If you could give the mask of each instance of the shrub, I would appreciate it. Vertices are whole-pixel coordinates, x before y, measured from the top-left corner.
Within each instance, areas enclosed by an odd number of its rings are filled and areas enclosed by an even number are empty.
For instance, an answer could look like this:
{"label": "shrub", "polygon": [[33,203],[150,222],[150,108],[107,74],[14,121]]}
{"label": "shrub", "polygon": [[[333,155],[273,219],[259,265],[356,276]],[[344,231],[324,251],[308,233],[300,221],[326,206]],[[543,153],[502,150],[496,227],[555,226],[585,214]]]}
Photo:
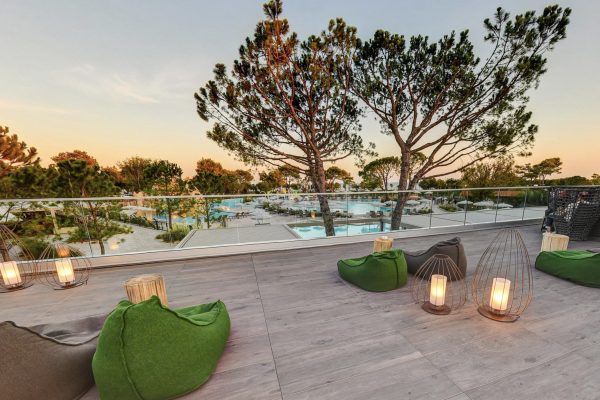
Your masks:
{"label": "shrub", "polygon": [[164,232],[156,236],[155,238],[163,241],[167,243],[174,243],[179,242],[185,238],[189,232],[189,229],[184,227],[176,227],[170,231]]}
{"label": "shrub", "polygon": [[137,225],[144,227],[152,228],[154,227],[152,223],[147,220],[146,218],[134,215],[133,215],[129,217],[129,223]]}
{"label": "shrub", "polygon": [[448,212],[454,212],[458,211],[458,207],[456,205],[452,204],[443,204],[438,207],[441,209]]}
{"label": "shrub", "polygon": [[422,208],[418,210],[418,214],[429,214],[433,211],[429,208]]}
{"label": "shrub", "polygon": [[49,244],[46,240],[38,237],[22,237],[21,240],[24,246],[31,254],[35,259],[38,259]]}

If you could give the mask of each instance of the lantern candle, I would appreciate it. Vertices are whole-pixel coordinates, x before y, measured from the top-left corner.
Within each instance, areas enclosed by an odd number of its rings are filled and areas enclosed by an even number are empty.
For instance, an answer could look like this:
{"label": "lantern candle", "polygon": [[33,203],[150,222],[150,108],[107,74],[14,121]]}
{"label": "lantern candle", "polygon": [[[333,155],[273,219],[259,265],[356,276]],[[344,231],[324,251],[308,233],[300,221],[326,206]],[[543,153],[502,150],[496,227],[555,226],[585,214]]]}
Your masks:
{"label": "lantern candle", "polygon": [[61,284],[66,285],[71,284],[75,279],[73,266],[71,260],[72,259],[64,259],[56,260],[55,264],[59,280]]}
{"label": "lantern candle", "polygon": [[8,261],[6,262],[0,262],[0,271],[5,285],[9,287],[16,287],[22,284],[22,280],[16,261]]}
{"label": "lantern candle", "polygon": [[509,296],[510,292],[511,281],[507,279],[501,278],[494,278],[493,280],[490,298],[490,306],[493,310],[500,311],[506,311],[508,307]]}
{"label": "lantern candle", "polygon": [[430,293],[430,297],[429,302],[433,305],[439,307],[445,305],[446,288],[447,278],[445,275],[433,274],[431,277]]}
{"label": "lantern candle", "polygon": [[70,249],[67,247],[63,245],[58,245],[56,248],[56,252],[58,257],[65,258],[63,257],[68,257],[70,253]]}

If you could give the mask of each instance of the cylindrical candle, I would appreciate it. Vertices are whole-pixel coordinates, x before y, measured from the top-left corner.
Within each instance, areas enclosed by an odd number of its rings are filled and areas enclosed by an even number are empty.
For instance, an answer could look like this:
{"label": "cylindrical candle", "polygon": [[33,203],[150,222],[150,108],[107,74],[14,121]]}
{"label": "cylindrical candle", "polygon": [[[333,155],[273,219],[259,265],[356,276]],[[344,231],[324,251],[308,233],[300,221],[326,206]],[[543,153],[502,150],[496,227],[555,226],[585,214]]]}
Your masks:
{"label": "cylindrical candle", "polygon": [[0,272],[2,276],[5,286],[14,287],[18,286],[22,283],[22,279],[19,271],[17,263],[14,261],[8,261],[4,262],[0,262]]}
{"label": "cylindrical candle", "polygon": [[447,277],[444,275],[434,274],[431,276],[430,295],[430,303],[435,306],[443,306],[445,303],[446,289]]}
{"label": "cylindrical candle", "polygon": [[56,250],[57,256],[63,258],[63,257],[67,257],[70,255],[70,251],[69,247],[62,245],[57,245]]}
{"label": "cylindrical candle", "polygon": [[75,279],[74,274],[74,270],[72,264],[71,259],[68,258],[56,260],[55,265],[56,265],[56,269],[60,283],[65,285],[72,283]]}
{"label": "cylindrical candle", "polygon": [[511,281],[507,279],[503,278],[493,278],[491,293],[490,298],[490,307],[495,310],[502,311],[506,311],[508,307],[508,304],[510,292]]}

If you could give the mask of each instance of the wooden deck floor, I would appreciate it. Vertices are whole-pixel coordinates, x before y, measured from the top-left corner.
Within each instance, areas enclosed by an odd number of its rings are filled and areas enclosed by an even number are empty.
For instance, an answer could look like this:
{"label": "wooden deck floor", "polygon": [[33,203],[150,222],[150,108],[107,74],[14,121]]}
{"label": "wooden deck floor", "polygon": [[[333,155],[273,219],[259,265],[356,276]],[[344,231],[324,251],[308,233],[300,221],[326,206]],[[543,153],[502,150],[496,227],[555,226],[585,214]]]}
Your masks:
{"label": "wooden deck floor", "polygon": [[[65,320],[110,311],[124,295],[122,284],[127,278],[142,273],[156,272],[165,276],[171,307],[177,307],[222,299],[228,307],[232,320],[232,333],[215,375],[202,388],[182,399],[298,400],[303,399],[503,399],[599,399],[600,386],[600,290],[578,286],[535,271],[533,302],[521,319],[513,324],[499,323],[480,317],[471,301],[456,315],[434,316],[426,313],[412,302],[409,285],[395,291],[377,294],[362,291],[342,281],[337,275],[336,260],[342,257],[360,256],[370,251],[370,243],[205,259],[140,267],[117,268],[94,271],[88,286],[66,291],[53,291],[40,285],[0,297],[0,319],[26,324]],[[493,238],[495,230],[461,233],[468,256],[468,271],[472,273],[483,250]],[[395,246],[409,250],[424,248],[451,235],[396,240]],[[541,243],[538,226],[520,227],[533,261]],[[573,242],[572,248],[599,248],[599,242]],[[97,392],[93,388],[84,399],[98,399]]]}

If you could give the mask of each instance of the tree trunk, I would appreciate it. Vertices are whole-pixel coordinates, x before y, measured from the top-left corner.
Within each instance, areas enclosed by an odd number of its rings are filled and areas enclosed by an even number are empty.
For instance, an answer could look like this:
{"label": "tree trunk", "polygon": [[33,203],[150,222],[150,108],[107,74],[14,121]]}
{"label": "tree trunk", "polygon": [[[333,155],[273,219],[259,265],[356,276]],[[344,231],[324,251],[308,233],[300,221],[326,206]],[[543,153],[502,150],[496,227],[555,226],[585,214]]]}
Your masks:
{"label": "tree trunk", "polygon": [[318,198],[323,220],[325,228],[326,236],[335,236],[335,233],[333,217],[328,203],[328,199],[326,195],[317,195]]}
{"label": "tree trunk", "polygon": [[93,226],[96,233],[96,235],[92,235],[90,231],[90,227],[86,226],[90,240],[97,240],[100,248],[101,255],[105,255],[105,248],[100,234],[99,233],[98,220],[96,208],[91,201],[88,201],[88,205],[90,210],[91,220]]}
{"label": "tree trunk", "polygon": [[[326,195],[317,195],[324,224],[326,236],[335,236],[334,222],[328,202],[328,199]],[[322,163],[317,162],[314,170],[311,175],[312,176],[313,184],[317,192],[322,193],[327,192],[327,181],[325,177],[325,171]]]}
{"label": "tree trunk", "polygon": [[407,193],[403,192],[399,192],[395,208],[393,209],[391,223],[391,231],[400,230],[403,212],[403,210],[408,197]]}
{"label": "tree trunk", "polygon": [[172,229],[172,211],[170,201],[171,200],[167,198],[166,200],[167,206],[167,216],[168,230],[171,231]]}
{"label": "tree trunk", "polygon": [[402,151],[401,165],[400,178],[398,188],[399,192],[397,202],[392,214],[391,225],[391,229],[392,231],[400,229],[401,225],[403,210],[408,197],[408,193],[399,191],[403,190],[407,190],[408,186],[410,169],[410,151]]}
{"label": "tree trunk", "polygon": [[98,242],[100,249],[101,255],[104,255],[105,253],[105,248],[104,243],[102,239],[99,239]]}
{"label": "tree trunk", "polygon": [[208,229],[210,230],[211,226],[210,214],[211,206],[211,202],[208,201],[210,200],[205,200],[205,216],[207,228]]}

